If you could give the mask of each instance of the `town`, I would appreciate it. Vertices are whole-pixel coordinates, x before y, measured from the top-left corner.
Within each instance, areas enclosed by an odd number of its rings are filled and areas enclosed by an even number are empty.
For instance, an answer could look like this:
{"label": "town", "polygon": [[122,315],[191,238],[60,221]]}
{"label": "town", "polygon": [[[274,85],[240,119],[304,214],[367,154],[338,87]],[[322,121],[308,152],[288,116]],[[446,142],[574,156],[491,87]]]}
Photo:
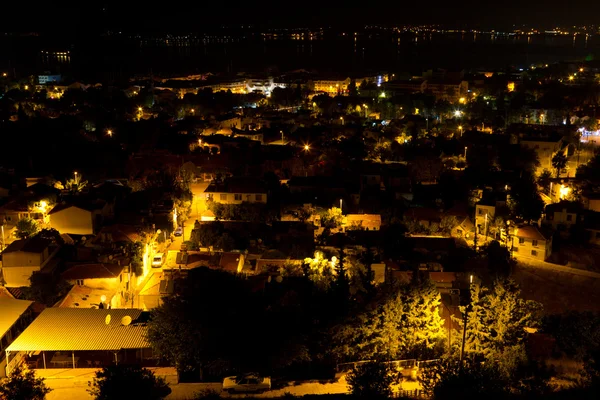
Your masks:
{"label": "town", "polygon": [[[348,74],[309,70],[245,72],[206,71],[191,75],[149,73],[109,82],[83,81],[51,70],[25,76],[10,68],[0,71],[0,132],[3,153],[0,164],[0,399],[105,398],[193,399],[233,397],[246,390],[258,397],[321,395],[363,398],[515,398],[520,397],[591,398],[600,384],[600,146],[600,61],[585,59],[505,68],[394,70]],[[72,57],[67,50],[43,54],[59,63]],[[29,393],[16,398],[16,380]]]}

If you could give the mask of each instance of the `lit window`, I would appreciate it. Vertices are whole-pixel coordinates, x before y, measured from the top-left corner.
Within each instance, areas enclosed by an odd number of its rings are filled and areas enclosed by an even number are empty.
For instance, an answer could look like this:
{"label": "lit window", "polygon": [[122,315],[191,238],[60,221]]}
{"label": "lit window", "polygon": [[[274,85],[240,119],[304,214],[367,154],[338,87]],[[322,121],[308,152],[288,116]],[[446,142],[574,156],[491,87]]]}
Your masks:
{"label": "lit window", "polygon": [[519,244],[524,244],[525,243],[525,239],[523,238],[519,238]]}
{"label": "lit window", "polygon": [[226,201],[227,199],[227,194],[222,194],[224,193],[220,194],[220,200],[222,201]]}
{"label": "lit window", "polygon": [[241,201],[242,199],[242,195],[240,194],[236,194],[235,193],[234,198],[237,201]]}
{"label": "lit window", "polygon": [[537,251],[536,250],[532,250],[531,253],[532,256],[537,256]]}
{"label": "lit window", "polygon": [[532,242],[532,246],[536,247],[538,246],[538,242],[537,240],[533,240]]}

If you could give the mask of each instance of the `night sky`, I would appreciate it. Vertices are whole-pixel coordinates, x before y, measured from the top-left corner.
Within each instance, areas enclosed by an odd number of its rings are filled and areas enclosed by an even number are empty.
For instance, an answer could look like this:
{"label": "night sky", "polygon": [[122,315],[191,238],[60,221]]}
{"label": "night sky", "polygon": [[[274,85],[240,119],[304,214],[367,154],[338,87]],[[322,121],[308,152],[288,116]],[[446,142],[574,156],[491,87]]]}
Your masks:
{"label": "night sky", "polygon": [[23,18],[3,18],[3,31],[91,31],[106,28],[128,30],[197,30],[217,25],[248,24],[277,27],[286,26],[360,26],[366,24],[440,23],[451,26],[490,27],[506,28],[516,24],[533,24],[537,26],[548,27],[558,24],[578,24],[595,23],[600,12],[600,2],[592,0],[552,0],[492,1],[483,0],[452,1],[440,0],[418,1],[387,1],[373,0],[357,2],[339,1],[316,2],[259,0],[255,1],[200,1],[189,4],[182,2],[123,1],[88,2],[74,7],[44,2],[37,7],[30,2],[13,2],[2,6],[7,15],[22,15]]}

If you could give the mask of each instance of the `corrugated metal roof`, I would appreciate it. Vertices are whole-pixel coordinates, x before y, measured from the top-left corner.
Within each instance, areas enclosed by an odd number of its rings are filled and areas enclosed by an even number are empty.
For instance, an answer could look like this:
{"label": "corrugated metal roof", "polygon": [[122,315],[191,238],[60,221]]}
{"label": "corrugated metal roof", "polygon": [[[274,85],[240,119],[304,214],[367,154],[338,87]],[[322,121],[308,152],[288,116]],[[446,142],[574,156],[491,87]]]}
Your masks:
{"label": "corrugated metal roof", "polygon": [[[136,324],[135,320],[141,316],[141,309],[88,309],[66,308],[46,308],[30,325],[6,350],[13,351],[93,351],[149,348],[150,346],[146,338],[147,328],[144,324]],[[133,321],[129,326],[122,326],[121,319],[126,316],[130,316]],[[110,324],[105,323],[107,315],[111,315]]]}
{"label": "corrugated metal roof", "polygon": [[5,297],[0,297],[0,338],[2,338],[6,333],[14,324],[25,311],[30,307],[33,302],[24,300],[18,300]]}

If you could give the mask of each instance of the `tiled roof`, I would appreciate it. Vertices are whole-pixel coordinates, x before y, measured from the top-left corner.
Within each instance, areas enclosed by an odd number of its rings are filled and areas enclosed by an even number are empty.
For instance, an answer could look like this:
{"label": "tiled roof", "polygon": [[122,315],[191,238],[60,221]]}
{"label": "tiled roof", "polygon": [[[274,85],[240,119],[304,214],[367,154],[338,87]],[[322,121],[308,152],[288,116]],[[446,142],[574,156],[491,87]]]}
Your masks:
{"label": "tiled roof", "polygon": [[535,240],[547,240],[547,238],[541,233],[539,229],[534,226],[522,226],[517,229],[517,232],[515,236],[516,236],[520,238],[525,238]]}
{"label": "tiled roof", "polygon": [[32,301],[20,300],[12,299],[4,297],[0,297],[0,338],[2,338],[5,334],[14,324],[19,318],[33,303]]}
{"label": "tiled roof", "polygon": [[21,251],[23,252],[36,253],[40,253],[44,251],[52,242],[39,236],[35,236],[28,239],[16,240],[7,247],[2,253],[17,252]]}
{"label": "tiled roof", "polygon": [[62,273],[62,278],[66,280],[89,279],[115,278],[120,275],[125,267],[124,265],[97,263],[90,264],[79,264],[71,267]]}
{"label": "tiled roof", "polygon": [[[149,348],[150,346],[146,338],[147,328],[145,324],[139,324],[135,322],[142,314],[141,310],[135,309],[89,309],[67,308],[46,308],[6,350],[13,351],[115,351],[123,349],[132,349]],[[134,322],[127,326],[121,325],[121,319],[126,316],[130,316]],[[109,314],[111,317],[109,323],[105,322]]]}
{"label": "tiled roof", "polygon": [[98,200],[86,201],[79,201],[72,203],[62,203],[55,206],[47,215],[51,215],[69,208],[74,207],[91,212],[98,209],[102,209],[106,203],[104,200],[96,199]]}

